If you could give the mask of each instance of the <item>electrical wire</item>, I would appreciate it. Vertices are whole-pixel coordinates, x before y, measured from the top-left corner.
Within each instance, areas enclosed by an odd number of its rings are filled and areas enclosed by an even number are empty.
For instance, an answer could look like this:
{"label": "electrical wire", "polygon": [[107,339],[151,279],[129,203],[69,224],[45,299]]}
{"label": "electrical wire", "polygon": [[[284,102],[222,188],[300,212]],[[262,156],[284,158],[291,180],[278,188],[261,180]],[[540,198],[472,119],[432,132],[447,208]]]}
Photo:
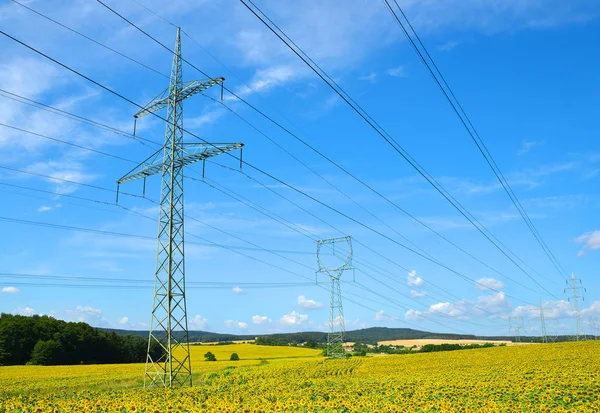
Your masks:
{"label": "electrical wire", "polygon": [[[100,1],[99,1],[100,3],[116,14],[120,17],[125,20],[132,25],[137,28],[152,39],[163,46],[164,47],[170,52],[171,52],[169,49],[157,40],[144,31],[140,29],[131,22],[106,5]],[[205,75],[207,74],[203,72],[199,69],[192,65],[192,66]],[[425,251],[421,250],[421,252],[427,255],[427,254]],[[499,271],[495,271],[497,272],[500,274],[502,274],[498,272]],[[406,240],[409,242],[410,242],[410,240]],[[302,162],[298,160],[298,161],[302,163]],[[477,259],[477,260],[481,262],[481,261]],[[181,59],[184,60],[185,62],[185,59]],[[470,255],[473,257],[475,256]],[[188,64],[190,63],[188,62],[187,62]],[[395,231],[396,233],[398,232],[396,231]],[[484,264],[484,265],[488,266],[485,264]],[[232,91],[231,93],[233,93]],[[206,142],[205,140],[204,142]],[[431,259],[431,256],[430,257]]]}
{"label": "electrical wire", "polygon": [[[301,49],[250,0],[239,0],[274,34],[336,93],[379,135],[412,167],[458,211],[491,243],[522,272],[536,284],[552,297],[559,299],[555,295],[533,277],[506,252],[489,234],[489,230],[478,221],[455,199],[421,166],[407,153],[405,149],[401,146],[359,105],[328,75],[309,57]],[[248,5],[248,3],[252,4],[253,8]],[[293,44],[296,48],[292,47]]]}

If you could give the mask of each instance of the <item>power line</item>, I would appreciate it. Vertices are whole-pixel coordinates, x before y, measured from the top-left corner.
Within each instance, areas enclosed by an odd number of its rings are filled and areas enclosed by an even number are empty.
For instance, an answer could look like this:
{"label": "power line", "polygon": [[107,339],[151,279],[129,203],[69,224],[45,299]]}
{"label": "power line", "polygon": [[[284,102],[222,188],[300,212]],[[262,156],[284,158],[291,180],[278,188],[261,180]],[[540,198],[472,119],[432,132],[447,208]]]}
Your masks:
{"label": "power line", "polygon": [[[356,179],[364,185],[366,186],[377,194],[381,196],[400,210],[412,218],[416,220],[427,228],[431,230],[435,233],[437,234],[438,233],[434,231],[426,225],[409,214],[401,208],[394,203],[393,203],[388,199],[381,194],[376,191],[368,185],[360,180],[340,166],[336,164],[336,163],[332,161],[324,155],[319,152],[315,149],[311,147],[311,149],[315,150],[316,152],[340,168],[351,176]],[[313,170],[290,153],[284,149],[274,141],[267,136],[244,119],[240,117],[237,113],[233,111],[229,108],[227,107],[228,109],[234,113],[243,120],[258,131],[258,132],[262,134],[270,140],[287,153],[314,173],[322,179],[323,179],[328,183],[331,185],[341,193],[352,200],[355,203],[360,206],[358,203],[357,203],[351,198],[346,194],[341,191],[327,180],[318,174]],[[159,41],[137,26],[114,10],[107,6],[105,4],[98,0],[99,4],[100,3],[115,14],[139,30],[147,36],[159,44],[172,54],[172,51],[167,47]],[[253,106],[252,105],[241,98],[234,93],[230,91],[229,92],[231,93],[239,99],[251,107],[263,116],[270,120],[283,129],[287,131],[284,127],[278,124],[273,120]],[[503,275],[503,274],[499,272],[475,257],[453,243],[448,240],[444,237],[442,235],[442,238],[449,242],[460,250],[466,253],[473,258],[490,268],[496,272],[501,275]],[[194,68],[204,75],[208,76],[207,74],[200,69],[193,65],[189,62],[184,59],[181,59],[184,61],[189,64]],[[251,165],[247,164],[251,167],[255,169],[260,172],[261,172],[265,173],[259,169],[256,168]],[[426,255],[428,255],[425,251],[421,250],[420,251]],[[207,142],[193,134],[191,135],[195,136],[205,142]],[[413,245],[414,245],[411,241],[407,239],[407,241]],[[527,274],[529,277],[537,283],[532,277]],[[135,103],[125,98],[125,99],[134,104],[135,104]],[[116,93],[106,88],[105,89],[110,91],[113,93]],[[310,146],[303,141],[301,140],[304,144]],[[394,232],[395,232],[401,236],[398,232],[394,230]],[[73,71],[73,70],[67,67],[69,70]],[[503,247],[505,247],[504,245],[500,243]],[[505,276],[505,277],[510,279],[509,277]],[[123,96],[116,94],[121,97]],[[91,79],[87,78],[85,78],[89,80]],[[363,208],[364,209],[365,208],[361,206],[361,208]],[[287,132],[291,134],[291,132]],[[495,240],[499,242],[497,239]],[[136,104],[138,107],[139,105]],[[295,135],[292,134],[294,137]],[[432,258],[431,256],[428,257]],[[64,64],[63,67],[65,67]],[[331,77],[330,80],[332,80]],[[544,288],[543,285],[542,288]],[[74,72],[77,73],[79,72]]]}
{"label": "power line", "polygon": [[[363,223],[322,202],[300,190],[288,184],[259,168],[243,160],[243,164],[263,174],[293,190],[339,214],[379,235],[380,235],[400,246],[416,253],[426,258],[423,254],[420,254],[413,250],[387,236]],[[32,47],[5,33],[0,31],[4,35],[14,40],[33,51],[49,59],[76,74],[123,99],[143,109],[141,106],[120,94],[102,85],[88,77],[65,65],[48,56]],[[185,131],[205,142],[202,138],[188,131]],[[155,114],[153,114],[163,120],[165,119]],[[435,261],[431,261],[437,264],[442,265]]]}
{"label": "power line", "polygon": [[558,298],[535,279],[522,267],[502,248],[488,235],[489,231],[478,221],[455,199],[421,166],[408,153],[405,149],[401,146],[357,103],[298,46],[263,12],[250,0],[248,1],[256,10],[249,6],[245,0],[239,0],[274,34],[336,93],[378,134],[427,181],[432,186],[483,235],[506,257],[529,278],[547,293],[553,297]]}
{"label": "power line", "polygon": [[122,157],[117,155],[112,154],[70,142],[31,131],[14,126],[10,125],[0,122],[0,126],[32,135],[45,139],[57,142],[74,147],[92,152],[110,157],[127,162],[132,163],[137,163],[133,161]]}
{"label": "power line", "polygon": [[[331,159],[265,113],[226,87],[224,87],[230,94],[299,142],[367,188],[413,220],[427,229],[451,245],[483,265],[500,275],[504,275],[469,252],[468,252],[399,206],[342,166]],[[300,160],[244,118],[238,113],[224,103],[208,96],[204,96],[221,105],[270,141],[339,192],[364,209],[364,208],[334,185]],[[173,52],[159,41],[113,10],[114,9],[108,9],[137,29],[171,53]],[[237,78],[250,89],[252,89],[230,70],[225,64],[221,62],[208,51],[204,48],[191,36],[182,30],[189,38],[214,59],[232,73]],[[178,27],[172,22],[138,1],[132,0],[132,1],[174,27]],[[198,68],[188,61],[184,59],[182,60],[204,75],[208,76],[205,72]],[[538,272],[527,266],[533,271],[540,275]]]}
{"label": "power line", "polygon": [[397,0],[392,0],[400,11],[427,57],[432,64],[435,72],[419,48],[390,4],[389,0],[383,0],[392,15],[417,53],[424,64],[457,115],[481,154],[511,200],[511,201],[548,257],[555,268],[562,277],[566,280],[566,272],[548,246],[535,226],[525,210],[508,182],[499,168],[496,162],[467,114],[424,44],[400,5],[398,4]]}

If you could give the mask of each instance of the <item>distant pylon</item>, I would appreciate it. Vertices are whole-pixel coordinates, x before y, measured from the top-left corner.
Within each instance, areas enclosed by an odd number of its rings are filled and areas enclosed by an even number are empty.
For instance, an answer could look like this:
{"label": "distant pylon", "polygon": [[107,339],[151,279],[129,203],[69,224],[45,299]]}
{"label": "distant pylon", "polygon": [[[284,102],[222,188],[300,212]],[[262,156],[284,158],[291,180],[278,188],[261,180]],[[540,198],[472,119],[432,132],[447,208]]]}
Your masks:
{"label": "distant pylon", "polygon": [[594,340],[597,340],[597,321],[595,316],[590,316],[590,325],[592,329],[594,336]]}
{"label": "distant pylon", "polygon": [[509,330],[513,330],[515,333],[515,342],[521,342],[520,331],[520,330],[523,326],[524,322],[523,317],[509,317]]}
{"label": "distant pylon", "polygon": [[144,192],[146,177],[160,173],[162,177],[154,299],[150,328],[144,386],[162,386],[166,387],[192,385],[192,377],[189,346],[185,288],[184,241],[184,202],[183,171],[185,166],[243,147],[241,143],[215,145],[199,143],[183,143],[183,100],[224,81],[224,78],[208,79],[204,82],[196,81],[182,82],[182,71],[180,29],[178,27],[171,75],[169,87],[154,99],[135,115],[134,132],[138,118],[151,114],[163,108],[167,108],[165,143],[163,147],[116,182],[119,184],[139,179],[144,179]]}
{"label": "distant pylon", "polygon": [[540,299],[540,317],[542,332],[542,342],[544,343],[548,343],[548,339],[547,335],[545,317],[544,312],[544,308],[542,304],[542,302]]}
{"label": "distant pylon", "polygon": [[[344,350],[343,345],[344,341],[345,329],[340,280],[343,272],[349,270],[355,270],[352,266],[353,250],[350,236],[327,239],[317,241],[317,262],[319,267],[317,273],[324,272],[329,276],[331,284],[330,297],[330,305],[329,328],[327,347],[327,356],[332,357],[339,358],[344,356]],[[332,268],[325,263],[324,253],[321,249],[325,246],[329,246],[335,257],[335,245],[341,243],[346,244],[348,250],[346,255],[342,264]]]}
{"label": "distant pylon", "polygon": [[585,336],[584,327],[581,318],[581,314],[579,301],[580,297],[584,301],[584,296],[578,294],[579,290],[587,291],[581,284],[581,279],[575,277],[573,272],[571,278],[566,282],[569,286],[564,289],[565,293],[569,290],[572,290],[572,295],[568,299],[572,306],[575,313],[576,319],[576,341],[579,341],[580,339],[585,340]]}

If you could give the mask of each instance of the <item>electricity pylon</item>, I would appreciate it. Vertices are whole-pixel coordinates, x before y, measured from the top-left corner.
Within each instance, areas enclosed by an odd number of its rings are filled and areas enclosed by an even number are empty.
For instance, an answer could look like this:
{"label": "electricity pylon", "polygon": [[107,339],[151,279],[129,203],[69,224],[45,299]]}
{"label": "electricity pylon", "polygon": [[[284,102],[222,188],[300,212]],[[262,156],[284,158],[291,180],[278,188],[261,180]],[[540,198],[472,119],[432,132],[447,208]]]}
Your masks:
{"label": "electricity pylon", "polygon": [[597,340],[597,321],[595,316],[590,316],[590,325],[593,331],[594,336],[594,340]]}
{"label": "electricity pylon", "polygon": [[540,317],[542,332],[542,342],[544,343],[548,343],[548,339],[547,335],[545,318],[543,304],[542,306],[542,302],[540,299]]}
{"label": "electricity pylon", "polygon": [[584,301],[584,296],[578,294],[579,290],[587,291],[581,284],[581,279],[575,277],[573,272],[571,278],[566,282],[569,286],[564,289],[565,294],[568,290],[572,290],[572,295],[568,299],[572,306],[575,313],[576,319],[576,341],[580,341],[580,337],[585,341],[585,334],[583,324],[581,318],[581,314],[579,301],[580,297]]}
{"label": "electricity pylon", "polygon": [[155,287],[149,337],[144,386],[162,386],[166,387],[192,385],[192,377],[189,347],[185,289],[184,240],[184,201],[183,170],[185,166],[243,147],[241,143],[215,145],[209,144],[183,142],[183,101],[188,98],[224,81],[223,77],[198,81],[182,82],[182,71],[180,29],[178,27],[169,87],[134,115],[135,122],[140,118],[167,107],[165,142],[163,147],[116,182],[119,184],[139,179],[144,179],[144,192],[146,177],[160,173],[162,178],[160,202],[158,241],[155,280]]}
{"label": "electricity pylon", "polygon": [[[327,355],[330,357],[339,358],[344,357],[344,350],[343,345],[344,341],[345,329],[340,281],[343,272],[349,270],[355,270],[352,266],[353,250],[350,236],[346,236],[337,238],[318,240],[316,253],[318,266],[317,274],[324,272],[329,276],[331,284],[330,297],[330,305],[329,328],[327,347]],[[339,243],[343,243],[347,245],[348,249],[346,256],[342,264],[333,268],[328,267],[324,261],[322,250],[323,246],[331,247],[335,256],[335,245]]]}
{"label": "electricity pylon", "polygon": [[520,334],[520,330],[523,326],[524,322],[523,317],[509,317],[509,331],[512,330],[515,332],[515,342],[521,342]]}

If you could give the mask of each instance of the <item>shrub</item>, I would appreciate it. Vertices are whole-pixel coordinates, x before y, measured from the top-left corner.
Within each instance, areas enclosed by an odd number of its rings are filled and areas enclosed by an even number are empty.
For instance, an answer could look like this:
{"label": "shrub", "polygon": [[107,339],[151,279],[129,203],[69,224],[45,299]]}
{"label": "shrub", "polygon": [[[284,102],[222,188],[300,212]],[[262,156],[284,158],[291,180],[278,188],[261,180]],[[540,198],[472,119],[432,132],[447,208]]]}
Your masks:
{"label": "shrub", "polygon": [[216,356],[211,352],[206,352],[204,356],[207,362],[208,361],[217,361]]}
{"label": "shrub", "polygon": [[233,361],[238,361],[239,359],[239,357],[237,353],[232,353],[230,357],[230,360]]}

